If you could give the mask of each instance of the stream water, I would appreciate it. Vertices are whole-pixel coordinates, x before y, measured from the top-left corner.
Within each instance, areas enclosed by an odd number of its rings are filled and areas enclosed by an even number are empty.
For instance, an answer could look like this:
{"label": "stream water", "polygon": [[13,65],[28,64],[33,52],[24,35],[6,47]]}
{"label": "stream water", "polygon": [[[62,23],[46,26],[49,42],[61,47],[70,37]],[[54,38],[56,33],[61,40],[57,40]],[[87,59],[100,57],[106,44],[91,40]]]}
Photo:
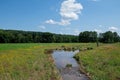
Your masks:
{"label": "stream water", "polygon": [[[80,66],[79,65],[73,57],[75,54],[79,52],[79,50],[74,51],[70,51],[58,50],[54,50],[52,56],[55,61],[55,64],[56,66],[59,70],[63,80],[89,80],[89,78],[85,75],[80,72],[79,68]],[[69,64],[73,66],[69,68],[65,66]]]}

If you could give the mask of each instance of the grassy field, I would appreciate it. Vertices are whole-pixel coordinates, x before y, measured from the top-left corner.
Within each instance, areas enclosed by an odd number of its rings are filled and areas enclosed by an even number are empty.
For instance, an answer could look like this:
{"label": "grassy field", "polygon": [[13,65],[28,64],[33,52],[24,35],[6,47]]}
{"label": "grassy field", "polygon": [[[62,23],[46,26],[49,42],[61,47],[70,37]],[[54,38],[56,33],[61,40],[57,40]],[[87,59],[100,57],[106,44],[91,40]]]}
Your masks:
{"label": "grassy field", "polygon": [[52,44],[0,44],[0,80],[59,80],[60,77],[59,76],[53,63],[53,60],[50,55],[48,55],[44,54],[44,49],[49,48],[53,48],[57,45],[52,46]]}
{"label": "grassy field", "polygon": [[51,56],[52,55],[44,54],[44,50],[47,49],[54,49],[62,47],[60,46],[72,47],[76,46],[77,47],[80,49],[84,50],[86,48],[91,47],[94,49],[92,50],[82,51],[76,55],[77,60],[81,63],[83,69],[91,76],[92,80],[120,80],[120,43],[112,44],[101,44],[100,47],[96,47],[96,44],[92,43],[42,43],[44,44],[39,43],[33,44],[35,43],[31,43],[27,44],[0,44],[0,80],[61,80],[61,78],[54,64],[54,62]]}
{"label": "grassy field", "polygon": [[66,46],[70,46],[79,45],[77,44],[63,44],[65,43],[56,44],[52,43],[48,44],[50,43],[36,44],[31,43],[27,44],[0,44],[0,80],[60,80],[61,78],[58,73],[58,72],[54,64],[54,62],[51,56],[52,55],[44,54],[44,50],[47,49],[53,49],[61,47],[62,45]]}
{"label": "grassy field", "polygon": [[93,50],[83,51],[82,51],[76,55],[75,56],[75,57],[81,65],[83,70],[87,72],[86,73],[91,77],[91,80],[120,80],[120,43],[115,43],[117,44],[104,44],[99,47],[94,47],[94,49]]}

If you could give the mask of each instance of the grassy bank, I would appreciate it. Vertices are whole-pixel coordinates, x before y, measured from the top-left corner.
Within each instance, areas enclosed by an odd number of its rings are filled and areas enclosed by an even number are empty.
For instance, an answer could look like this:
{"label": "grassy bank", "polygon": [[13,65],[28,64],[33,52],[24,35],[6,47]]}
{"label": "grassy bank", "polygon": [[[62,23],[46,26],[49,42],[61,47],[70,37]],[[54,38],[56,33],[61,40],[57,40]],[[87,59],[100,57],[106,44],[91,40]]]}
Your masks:
{"label": "grassy bank", "polygon": [[[81,64],[83,69],[90,75],[92,80],[119,80],[120,78],[120,43],[112,44],[100,44],[100,47],[96,47],[96,44],[92,43],[50,43],[38,44],[31,43],[29,44],[0,44],[0,80],[60,80],[60,77],[56,68],[55,67],[54,62],[51,56],[52,55],[44,54],[44,50],[47,49],[54,49],[62,47],[60,46],[71,47],[76,47],[84,51],[82,51],[75,56],[79,63],[80,62]],[[91,50],[83,50],[87,48],[94,48]]]}
{"label": "grassy bank", "polygon": [[53,48],[57,46],[58,45],[46,44],[0,44],[0,80],[59,80],[60,78],[54,64],[53,65],[53,60],[50,55],[48,55],[44,54],[44,49],[49,48]]}
{"label": "grassy bank", "polygon": [[36,44],[31,43],[27,44],[0,44],[0,80],[60,80],[60,77],[58,73],[56,68],[55,67],[54,62],[51,56],[52,55],[44,54],[44,50],[47,49],[53,49],[58,48],[64,45],[65,46],[67,47],[78,46],[80,45],[76,43],[71,44],[73,43],[65,44],[67,43],[62,43],[58,44],[50,43]]}
{"label": "grassy bank", "polygon": [[81,52],[75,55],[75,57],[82,66],[82,70],[83,69],[85,70],[87,74],[91,76],[91,80],[120,80],[120,43],[115,43],[117,44],[105,44],[99,47],[94,47],[94,49],[92,50],[85,51],[81,51]]}

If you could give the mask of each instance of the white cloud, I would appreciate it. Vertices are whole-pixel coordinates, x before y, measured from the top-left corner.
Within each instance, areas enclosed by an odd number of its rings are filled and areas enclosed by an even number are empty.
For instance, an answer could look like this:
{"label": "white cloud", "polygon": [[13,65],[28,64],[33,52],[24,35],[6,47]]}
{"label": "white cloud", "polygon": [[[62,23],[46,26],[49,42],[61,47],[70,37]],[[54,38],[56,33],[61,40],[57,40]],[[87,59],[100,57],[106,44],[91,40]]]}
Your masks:
{"label": "white cloud", "polygon": [[48,20],[44,22],[50,24],[57,24],[57,22],[51,19]]}
{"label": "white cloud", "polygon": [[55,21],[51,19],[46,21],[45,22],[45,23],[50,24],[56,24],[66,26],[64,25],[69,25],[71,23],[67,20],[62,19],[61,22],[59,22]]}
{"label": "white cloud", "polygon": [[119,29],[116,27],[109,27],[109,30],[113,32],[117,31]]}
{"label": "white cloud", "polygon": [[38,26],[38,28],[43,29],[43,30],[47,28],[46,27],[42,25]]}
{"label": "white cloud", "polygon": [[66,20],[62,19],[61,22],[58,22],[59,25],[63,25],[63,26],[71,24],[69,20]]}
{"label": "white cloud", "polygon": [[78,14],[82,12],[81,11],[83,8],[83,6],[79,3],[76,2],[76,0],[67,0],[63,1],[63,3],[61,5],[60,14],[63,19],[76,20],[80,17],[79,16]]}
{"label": "white cloud", "polygon": [[67,0],[63,1],[61,5],[60,12],[59,12],[61,16],[61,20],[59,21],[55,21],[51,19],[44,22],[49,24],[53,24],[64,25],[62,26],[67,25],[71,24],[72,19],[73,20],[78,20],[79,18],[79,13],[80,15],[82,8],[83,10],[83,6],[79,3],[75,1],[77,0]]}

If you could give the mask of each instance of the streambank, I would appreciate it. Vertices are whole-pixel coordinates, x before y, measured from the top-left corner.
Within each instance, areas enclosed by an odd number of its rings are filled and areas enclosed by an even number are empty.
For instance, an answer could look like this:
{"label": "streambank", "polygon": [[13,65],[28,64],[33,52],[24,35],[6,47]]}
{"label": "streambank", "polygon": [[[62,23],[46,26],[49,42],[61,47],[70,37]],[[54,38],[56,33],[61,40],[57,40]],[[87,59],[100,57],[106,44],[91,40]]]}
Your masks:
{"label": "streambank", "polygon": [[79,52],[79,50],[73,51],[69,51],[59,50],[55,50],[52,52],[52,56],[55,62],[55,64],[61,75],[63,80],[89,80],[89,78],[84,74],[80,71],[80,67],[76,60],[73,58],[74,55]]}

